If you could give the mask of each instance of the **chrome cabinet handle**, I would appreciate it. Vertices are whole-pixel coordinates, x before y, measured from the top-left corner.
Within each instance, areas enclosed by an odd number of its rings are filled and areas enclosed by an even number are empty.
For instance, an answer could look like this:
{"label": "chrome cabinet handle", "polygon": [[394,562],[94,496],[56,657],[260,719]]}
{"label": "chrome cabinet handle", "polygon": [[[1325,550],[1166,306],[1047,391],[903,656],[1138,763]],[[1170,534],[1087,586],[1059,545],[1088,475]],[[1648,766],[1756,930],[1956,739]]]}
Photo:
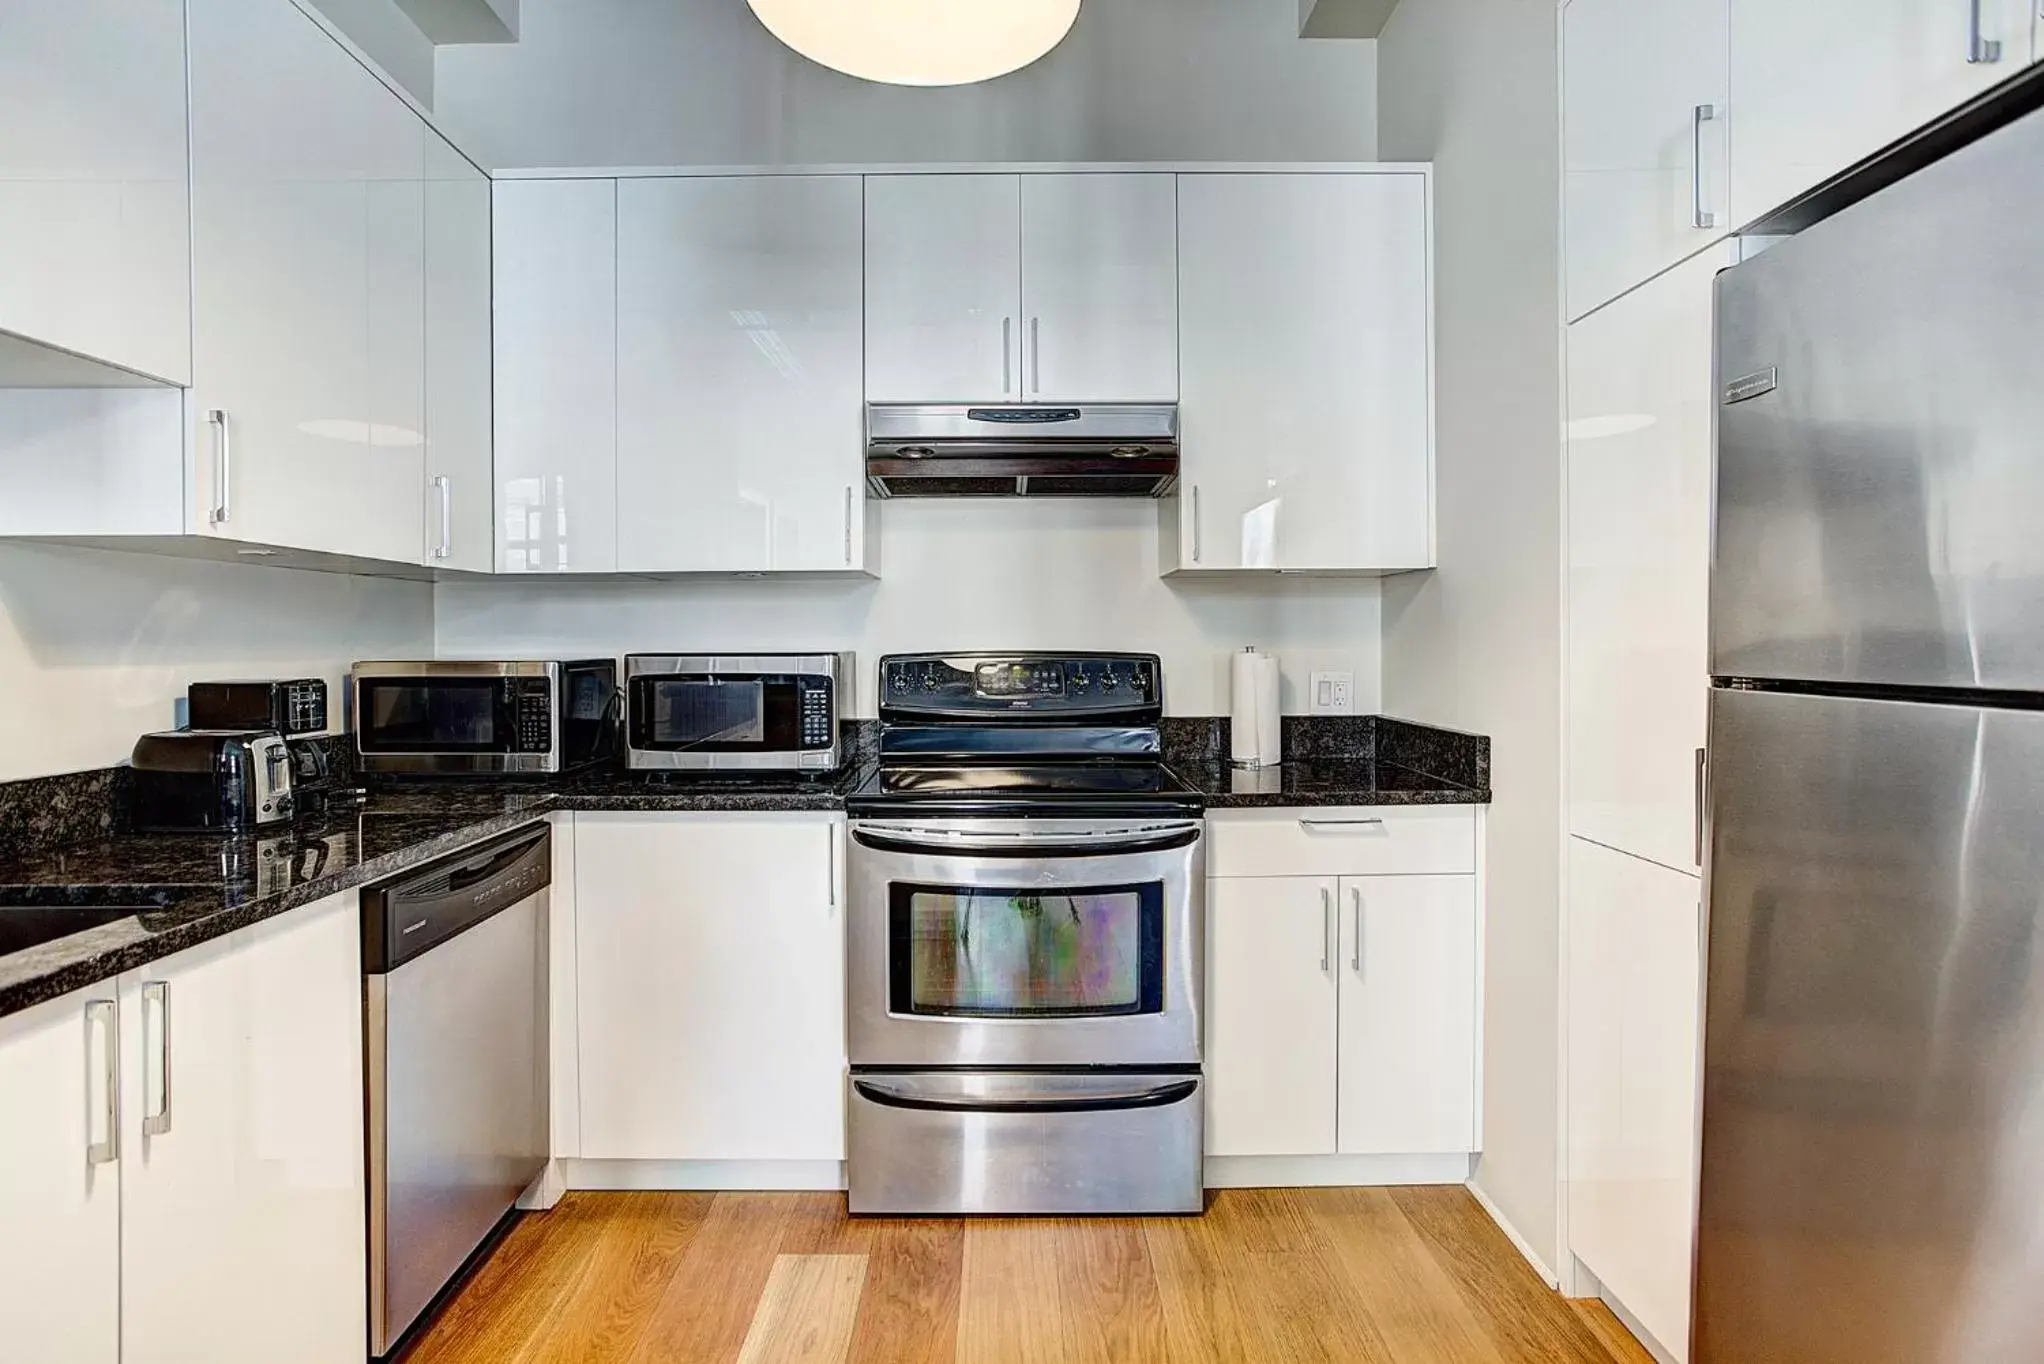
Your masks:
{"label": "chrome cabinet handle", "polygon": [[844,492],[844,538],[843,543],[844,563],[849,566],[854,562],[854,524],[853,520],[854,510],[854,486],[846,485]]}
{"label": "chrome cabinet handle", "polygon": [[[158,1058],[161,1078],[160,1103],[154,1112],[145,1113],[142,1129],[145,1135],[154,1136],[169,1133],[172,1123],[171,1018],[168,981],[145,982],[142,990],[145,1039],[150,1007],[154,1003],[158,1021]],[[145,1103],[146,1099],[146,1076],[145,1072]]]}
{"label": "chrome cabinet handle", "polygon": [[1195,563],[1200,562],[1202,557],[1202,545],[1199,488],[1194,484],[1190,490],[1191,504],[1190,508],[1192,523],[1192,558]]}
{"label": "chrome cabinet handle", "polygon": [[1304,830],[1362,828],[1381,826],[1385,823],[1382,818],[1302,818],[1297,821]]}
{"label": "chrome cabinet handle", "polygon": [[1360,887],[1351,887],[1354,925],[1354,937],[1352,955],[1352,969],[1360,977],[1363,969],[1363,908]]}
{"label": "chrome cabinet handle", "polygon": [[1002,323],[1003,341],[1003,395],[1007,396],[1014,392],[1013,375],[1013,347],[1012,336],[1014,318],[1005,316]]}
{"label": "chrome cabinet handle", "polygon": [[1319,968],[1324,972],[1331,972],[1334,953],[1333,941],[1335,930],[1335,914],[1332,890],[1322,887],[1321,894],[1323,905],[1323,954]]}
{"label": "chrome cabinet handle", "polygon": [[837,873],[838,839],[838,826],[834,824],[828,828],[827,895],[827,904],[834,913],[838,902],[836,881]]}
{"label": "chrome cabinet handle", "polygon": [[87,1057],[89,1068],[94,1027],[98,1025],[104,1044],[104,1055],[99,1071],[99,1077],[104,1089],[100,1109],[105,1135],[104,1140],[92,1143],[88,1129],[87,1161],[90,1166],[112,1163],[118,1158],[118,1059],[117,1004],[112,999],[88,1002],[85,1013]]}
{"label": "chrome cabinet handle", "polygon": [[209,516],[210,523],[216,525],[228,523],[232,514],[231,487],[232,465],[231,439],[228,418],[223,409],[208,409],[206,420],[215,428],[215,468],[216,480],[214,505]]}
{"label": "chrome cabinet handle", "polygon": [[1032,373],[1031,392],[1040,395],[1042,391],[1041,374],[1041,357],[1040,318],[1031,317],[1030,322],[1030,361]]}
{"label": "chrome cabinet handle", "polygon": [[440,559],[450,558],[452,545],[451,502],[451,478],[441,475],[433,478],[432,482],[438,493],[440,510],[440,541],[433,557]]}
{"label": "chrome cabinet handle", "polygon": [[2003,44],[1998,40],[1985,39],[1983,32],[1982,0],[1970,0],[1969,44],[1967,58],[1969,64],[1997,64],[2002,58]]}
{"label": "chrome cabinet handle", "polygon": [[1694,105],[1692,127],[1692,174],[1693,226],[1699,229],[1710,229],[1716,227],[1716,214],[1706,208],[1704,202],[1703,125],[1718,118],[1718,110],[1714,104]]}
{"label": "chrome cabinet handle", "polygon": [[1697,748],[1694,757],[1693,792],[1693,821],[1694,863],[1700,868],[1704,865],[1705,822],[1704,811],[1707,783],[1707,749]]}

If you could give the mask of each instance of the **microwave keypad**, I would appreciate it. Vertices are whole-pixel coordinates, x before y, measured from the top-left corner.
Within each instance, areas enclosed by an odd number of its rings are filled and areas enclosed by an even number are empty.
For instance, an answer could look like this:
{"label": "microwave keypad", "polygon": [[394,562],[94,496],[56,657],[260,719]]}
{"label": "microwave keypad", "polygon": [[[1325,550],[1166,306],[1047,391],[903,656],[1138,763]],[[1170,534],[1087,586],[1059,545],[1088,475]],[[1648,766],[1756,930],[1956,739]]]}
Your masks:
{"label": "microwave keypad", "polygon": [[830,693],[827,686],[802,686],[800,690],[800,717],[802,745],[807,748],[829,747],[832,742]]}
{"label": "microwave keypad", "polygon": [[518,751],[532,753],[547,753],[552,747],[551,692],[543,685],[539,688],[522,692],[517,698]]}

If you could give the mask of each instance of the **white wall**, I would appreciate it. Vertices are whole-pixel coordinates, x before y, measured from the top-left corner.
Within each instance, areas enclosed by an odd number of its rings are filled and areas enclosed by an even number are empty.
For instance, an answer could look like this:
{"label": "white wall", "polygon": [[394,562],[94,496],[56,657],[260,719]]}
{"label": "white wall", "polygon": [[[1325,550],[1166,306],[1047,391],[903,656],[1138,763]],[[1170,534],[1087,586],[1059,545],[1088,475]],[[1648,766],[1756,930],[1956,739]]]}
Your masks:
{"label": "white wall", "polygon": [[873,668],[881,653],[1000,648],[1122,649],[1158,653],[1164,661],[1167,710],[1178,715],[1226,714],[1228,653],[1251,642],[1281,656],[1286,711],[1303,712],[1308,674],[1316,668],[1354,671],[1359,712],[1378,708],[1379,585],[1373,580],[1287,578],[1187,583],[1159,578],[1156,505],[1143,500],[899,501],[882,505],[881,581],[783,580],[583,581],[533,578],[441,583],[436,589],[437,645],[442,656],[563,655],[750,649],[852,649],[858,654],[855,714],[874,715]]}
{"label": "white wall", "polygon": [[1560,823],[1561,511],[1556,8],[1551,0],[1403,0],[1382,36],[1382,153],[1389,158],[1436,162],[1439,571],[1388,582],[1384,599],[1384,702],[1388,712],[1492,735],[1495,802],[1490,812],[1483,1158],[1474,1181],[1551,1270],[1558,1269],[1558,1039]]}
{"label": "white wall", "polygon": [[139,734],[174,727],[187,682],[211,678],[324,676],[330,684],[330,715],[340,726],[341,678],[357,657],[430,657],[433,597],[427,584],[133,554],[12,543],[0,545],[0,781],[115,765],[126,760]]}
{"label": "white wall", "polygon": [[1301,41],[1296,0],[1089,0],[1067,42],[1030,68],[982,85],[952,89],[905,89],[860,82],[810,63],[782,46],[758,24],[744,0],[523,0],[517,44],[440,49],[434,103],[437,120],[462,150],[488,167],[644,167],[952,161],[1371,160],[1376,152],[1375,45],[1365,40]]}

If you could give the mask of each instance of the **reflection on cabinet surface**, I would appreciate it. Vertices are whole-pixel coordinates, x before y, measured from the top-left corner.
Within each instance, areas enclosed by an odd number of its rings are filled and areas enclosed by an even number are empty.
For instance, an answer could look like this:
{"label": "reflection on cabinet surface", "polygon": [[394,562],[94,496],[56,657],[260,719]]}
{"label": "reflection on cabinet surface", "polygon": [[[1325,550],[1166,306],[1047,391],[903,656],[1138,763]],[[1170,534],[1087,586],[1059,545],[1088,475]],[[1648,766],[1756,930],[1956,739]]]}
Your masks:
{"label": "reflection on cabinet surface", "polygon": [[491,252],[491,189],[489,179],[435,133],[427,132],[425,215],[425,305],[426,563],[476,573],[490,573],[493,562],[493,492]]}
{"label": "reflection on cabinet surface", "polygon": [[1163,503],[1165,572],[1254,569],[1371,573],[1430,567],[1434,561],[1428,176],[1417,170],[1350,174],[1187,174],[1179,177],[1179,222],[1182,475],[1177,496]]}
{"label": "reflection on cabinet surface", "polygon": [[863,456],[862,194],[858,176],[753,176],[629,180],[618,184],[617,391],[618,567],[623,571],[843,571],[863,565],[867,516]]}
{"label": "reflection on cabinet surface", "polygon": [[1568,1248],[1673,1356],[1684,1359],[1688,1340],[1695,1188],[1697,1063],[1701,1008],[1698,878],[1571,837],[1569,845],[1568,999]]}
{"label": "reflection on cabinet surface", "polygon": [[1022,397],[1018,329],[1021,323],[1020,177],[1012,174],[871,175],[865,178],[865,397],[874,402],[956,402],[1018,400]]}

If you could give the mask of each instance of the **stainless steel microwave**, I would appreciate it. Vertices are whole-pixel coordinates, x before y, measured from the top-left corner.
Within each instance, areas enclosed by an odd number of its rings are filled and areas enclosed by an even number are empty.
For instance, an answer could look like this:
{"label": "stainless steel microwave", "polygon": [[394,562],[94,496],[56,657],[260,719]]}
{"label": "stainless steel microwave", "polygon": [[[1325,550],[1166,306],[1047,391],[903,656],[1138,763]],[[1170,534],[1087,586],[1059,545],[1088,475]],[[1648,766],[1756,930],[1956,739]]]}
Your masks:
{"label": "stainless steel microwave", "polygon": [[672,655],[636,654],[624,659],[627,765],[639,770],[828,772],[838,768],[843,760],[839,721],[853,668],[850,654]]}
{"label": "stainless steel microwave", "polygon": [[615,659],[573,661],[378,661],[357,663],[351,673],[350,700],[356,748],[362,770],[373,773],[428,775],[555,774],[617,758],[621,708]]}

